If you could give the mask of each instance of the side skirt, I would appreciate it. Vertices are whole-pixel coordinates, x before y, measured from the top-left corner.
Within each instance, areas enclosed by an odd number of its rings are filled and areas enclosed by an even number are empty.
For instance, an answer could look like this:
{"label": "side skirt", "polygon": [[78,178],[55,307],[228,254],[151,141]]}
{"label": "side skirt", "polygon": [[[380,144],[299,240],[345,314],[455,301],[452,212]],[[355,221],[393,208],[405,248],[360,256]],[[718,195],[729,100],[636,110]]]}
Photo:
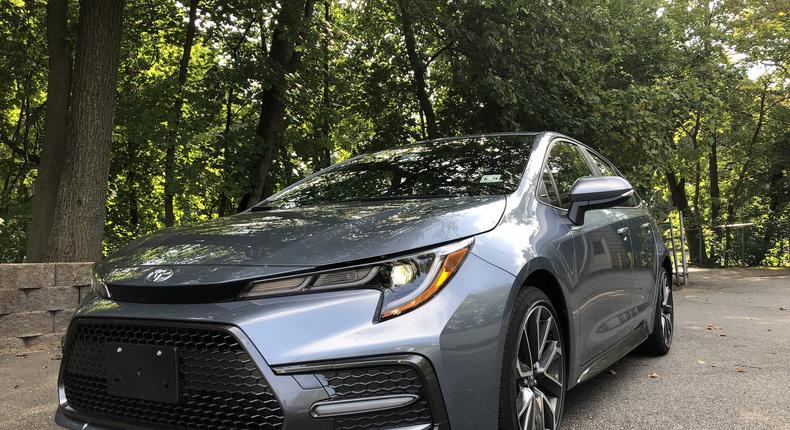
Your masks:
{"label": "side skirt", "polygon": [[643,342],[649,335],[649,330],[646,322],[642,321],[638,327],[623,339],[582,366],[582,371],[576,383],[578,384],[587,381],[610,366],[633,350]]}

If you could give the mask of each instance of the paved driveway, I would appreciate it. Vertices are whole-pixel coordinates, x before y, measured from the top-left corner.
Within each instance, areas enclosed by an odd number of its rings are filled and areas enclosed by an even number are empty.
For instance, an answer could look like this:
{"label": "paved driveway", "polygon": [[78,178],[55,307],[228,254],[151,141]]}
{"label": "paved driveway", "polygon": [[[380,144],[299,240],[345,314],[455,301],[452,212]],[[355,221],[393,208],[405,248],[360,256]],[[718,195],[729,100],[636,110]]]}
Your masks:
{"label": "paved driveway", "polygon": [[[740,269],[736,270],[698,270],[691,273],[692,283],[675,292],[676,324],[675,343],[669,355],[661,359],[631,354],[600,375],[570,392],[566,401],[565,429],[790,429],[790,270]],[[54,429],[51,419],[56,402],[54,389],[59,362],[57,353],[33,353],[24,357],[0,356],[0,429]]]}

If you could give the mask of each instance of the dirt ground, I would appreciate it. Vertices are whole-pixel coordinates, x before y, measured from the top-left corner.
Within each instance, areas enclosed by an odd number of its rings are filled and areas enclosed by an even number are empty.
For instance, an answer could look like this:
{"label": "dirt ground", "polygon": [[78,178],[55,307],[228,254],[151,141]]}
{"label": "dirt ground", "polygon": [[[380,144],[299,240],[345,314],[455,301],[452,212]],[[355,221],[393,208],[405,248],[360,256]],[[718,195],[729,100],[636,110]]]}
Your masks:
{"label": "dirt ground", "polygon": [[[565,429],[790,429],[790,269],[719,269],[692,271],[690,284],[675,292],[676,321],[674,346],[668,356],[658,358],[631,354],[597,377],[569,392],[563,424]],[[60,355],[55,352],[39,352],[23,356],[0,355],[0,429],[55,429],[52,419],[56,405],[55,387]]]}

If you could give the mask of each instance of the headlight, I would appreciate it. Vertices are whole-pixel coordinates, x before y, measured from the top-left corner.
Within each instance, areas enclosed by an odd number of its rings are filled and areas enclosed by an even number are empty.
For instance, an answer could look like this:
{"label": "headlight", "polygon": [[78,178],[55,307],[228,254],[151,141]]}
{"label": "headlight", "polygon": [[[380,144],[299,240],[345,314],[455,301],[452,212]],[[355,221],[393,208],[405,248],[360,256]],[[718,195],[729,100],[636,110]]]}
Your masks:
{"label": "headlight", "polygon": [[380,315],[381,320],[391,318],[413,310],[429,300],[439,292],[456,272],[469,252],[473,243],[473,239],[468,239],[427,251],[379,263],[350,267],[337,270],[325,271],[253,282],[239,297],[244,298],[252,298],[352,288],[371,288],[380,289],[383,293]]}

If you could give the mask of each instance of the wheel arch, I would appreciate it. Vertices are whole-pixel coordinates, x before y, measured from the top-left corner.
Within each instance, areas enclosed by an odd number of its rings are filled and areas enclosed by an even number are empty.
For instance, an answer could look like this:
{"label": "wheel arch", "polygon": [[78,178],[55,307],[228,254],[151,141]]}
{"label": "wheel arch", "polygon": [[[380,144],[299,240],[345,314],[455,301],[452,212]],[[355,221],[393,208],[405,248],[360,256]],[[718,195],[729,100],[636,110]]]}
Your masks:
{"label": "wheel arch", "polygon": [[560,317],[562,325],[563,337],[565,338],[566,348],[570,348],[571,333],[570,329],[571,323],[570,313],[568,311],[567,301],[558,280],[550,271],[541,268],[533,271],[527,276],[523,284],[525,286],[531,286],[539,289],[548,297]]}
{"label": "wheel arch", "polygon": [[567,352],[566,369],[566,375],[568,375],[568,390],[574,385],[577,371],[576,360],[576,327],[574,321],[574,313],[569,306],[567,293],[563,287],[561,277],[557,276],[551,269],[540,264],[535,264],[525,275],[521,284],[521,288],[529,286],[539,289],[548,297],[555,309],[560,319],[564,341],[564,347]]}

